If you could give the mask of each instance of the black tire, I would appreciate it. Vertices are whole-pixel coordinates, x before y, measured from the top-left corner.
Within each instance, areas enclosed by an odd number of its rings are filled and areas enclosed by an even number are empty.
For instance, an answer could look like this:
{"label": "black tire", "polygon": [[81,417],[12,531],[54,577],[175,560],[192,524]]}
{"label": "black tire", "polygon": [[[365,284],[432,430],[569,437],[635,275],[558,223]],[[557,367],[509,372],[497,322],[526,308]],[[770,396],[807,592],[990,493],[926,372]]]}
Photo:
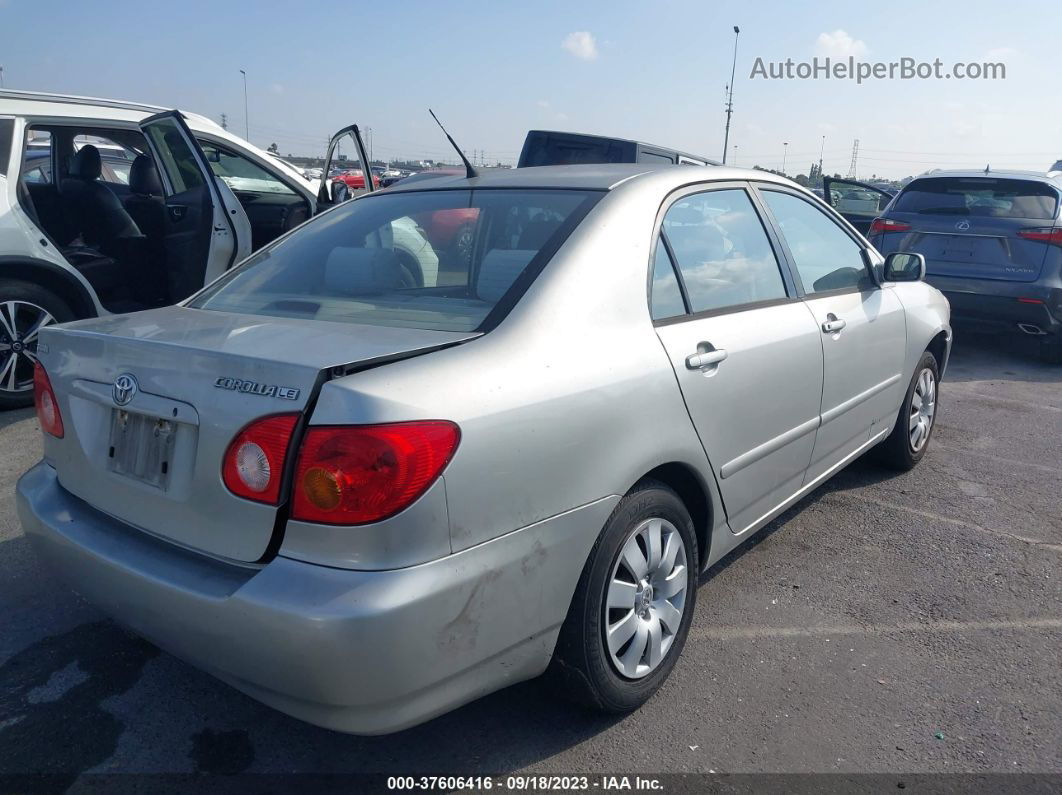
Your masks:
{"label": "black tire", "polygon": [[[75,319],[75,315],[66,302],[51,291],[32,283],[19,280],[0,279],[0,311],[4,312],[4,323],[0,323],[0,347],[12,345],[9,332],[10,318],[7,314],[9,302],[38,307],[46,311],[58,323]],[[32,363],[28,356],[17,354],[8,348],[0,352],[0,374],[8,374],[6,368],[12,355],[16,357],[16,386],[25,386],[26,377],[30,378],[28,388],[10,390],[6,378],[0,379],[0,410],[5,410],[24,407],[33,404],[32,375]],[[36,341],[26,346],[33,353],[36,349]],[[16,320],[23,320],[26,316],[20,312]],[[26,328],[14,329],[24,332]]]}
{"label": "black tire", "polygon": [[1062,340],[1055,336],[1041,340],[1039,347],[1039,358],[1043,363],[1055,365],[1062,364]]}
{"label": "black tire", "polygon": [[[647,701],[666,680],[682,651],[695,608],[699,563],[697,544],[692,521],[684,504],[675,492],[662,483],[646,480],[636,485],[617,505],[590,553],[559,637],[550,672],[554,680],[569,697],[595,710],[612,713],[631,712]],[[663,518],[678,531],[686,558],[686,588],[679,628],[657,666],[641,678],[629,678],[619,672],[607,647],[605,597],[613,570],[625,543],[642,523],[651,518]]]}
{"label": "black tire", "polygon": [[[939,371],[938,364],[932,353],[926,351],[917,364],[892,432],[877,448],[875,452],[879,462],[888,467],[901,471],[912,470],[926,455],[935,425],[936,412],[939,408]],[[912,404],[920,376],[926,369],[932,373],[935,395],[934,415],[924,442],[916,450],[911,441],[910,422],[912,411]]]}

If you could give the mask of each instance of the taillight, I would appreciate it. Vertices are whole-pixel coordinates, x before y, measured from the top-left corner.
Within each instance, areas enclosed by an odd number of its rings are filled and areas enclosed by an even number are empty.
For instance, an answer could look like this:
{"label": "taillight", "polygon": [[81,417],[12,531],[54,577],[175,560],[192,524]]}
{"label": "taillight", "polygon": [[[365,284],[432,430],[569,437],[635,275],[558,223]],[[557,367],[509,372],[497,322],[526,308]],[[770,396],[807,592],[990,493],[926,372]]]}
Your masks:
{"label": "taillight", "polygon": [[869,230],[868,236],[890,232],[899,232],[908,231],[912,228],[910,224],[900,221],[880,217],[873,220]]}
{"label": "taillight", "polygon": [[34,400],[36,411],[41,430],[58,438],[64,438],[64,428],[59,406],[45,369],[38,360],[34,366]]}
{"label": "taillight", "polygon": [[353,525],[375,522],[395,514],[409,506],[431,486],[453,456],[460,438],[459,426],[451,422],[434,420],[363,426],[326,426],[309,428],[302,442],[293,487],[292,518],[326,524]]}
{"label": "taillight", "polygon": [[1062,227],[1043,227],[1039,228],[1031,228],[1021,229],[1017,231],[1018,236],[1024,239],[1048,243],[1048,244],[1062,246]]}
{"label": "taillight", "polygon": [[280,489],[287,452],[293,431],[299,415],[292,413],[268,416],[252,422],[239,432],[230,444],[223,459],[222,474],[226,487],[236,495],[250,500],[276,505],[279,501]]}

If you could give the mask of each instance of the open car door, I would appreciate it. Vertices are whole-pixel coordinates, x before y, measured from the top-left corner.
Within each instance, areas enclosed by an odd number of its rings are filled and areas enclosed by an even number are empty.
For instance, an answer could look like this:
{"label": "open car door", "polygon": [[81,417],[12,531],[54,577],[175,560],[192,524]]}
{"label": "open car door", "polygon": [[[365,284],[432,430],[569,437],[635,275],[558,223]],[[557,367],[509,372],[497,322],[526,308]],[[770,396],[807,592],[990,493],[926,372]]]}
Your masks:
{"label": "open car door", "polygon": [[823,184],[824,201],[844,217],[863,235],[867,235],[872,221],[882,213],[894,195],[874,186],[852,180],[824,177]]}
{"label": "open car door", "polygon": [[[354,124],[342,129],[333,135],[329,143],[317,197],[317,213],[321,212],[364,192],[373,192],[376,188],[372,177],[371,166],[358,125]],[[352,191],[344,182],[331,179],[330,175],[337,161],[337,154],[340,144],[348,137],[352,139],[364,177],[365,189]]]}
{"label": "open car door", "polygon": [[222,180],[215,178],[203,152],[179,111],[173,110],[154,115],[139,123],[154,156],[165,193],[165,239],[170,296],[175,300],[183,300],[251,253],[251,228],[246,213],[231,190]]}

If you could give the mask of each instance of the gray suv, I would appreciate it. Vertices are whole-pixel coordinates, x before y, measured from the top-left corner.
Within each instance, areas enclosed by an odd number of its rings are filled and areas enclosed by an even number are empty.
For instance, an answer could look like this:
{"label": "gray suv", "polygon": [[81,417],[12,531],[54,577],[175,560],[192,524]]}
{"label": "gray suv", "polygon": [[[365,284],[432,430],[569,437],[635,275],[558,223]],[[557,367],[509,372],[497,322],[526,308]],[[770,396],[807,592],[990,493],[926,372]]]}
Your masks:
{"label": "gray suv", "polygon": [[1062,175],[1031,172],[987,171],[938,171],[918,178],[905,186],[870,227],[869,240],[883,254],[899,251],[922,253],[926,259],[927,279],[950,299],[954,318],[984,327],[1009,330],[1038,338],[1043,361],[1062,364],[1062,225],[1059,220]]}

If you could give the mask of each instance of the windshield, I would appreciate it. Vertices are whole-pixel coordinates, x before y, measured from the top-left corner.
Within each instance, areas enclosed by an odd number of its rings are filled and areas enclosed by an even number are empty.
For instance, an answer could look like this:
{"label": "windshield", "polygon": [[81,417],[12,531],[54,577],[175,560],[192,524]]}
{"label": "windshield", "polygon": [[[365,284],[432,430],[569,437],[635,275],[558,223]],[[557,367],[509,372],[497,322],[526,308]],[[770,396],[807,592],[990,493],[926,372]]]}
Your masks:
{"label": "windshield", "polygon": [[1030,180],[972,177],[940,177],[915,180],[902,191],[895,201],[893,211],[935,215],[955,215],[1006,218],[1054,219],[1058,206],[1058,194],[1049,184]]}
{"label": "windshield", "polygon": [[514,190],[480,189],[378,194],[344,204],[262,251],[205,290],[188,305],[199,309],[449,331],[476,331],[510,290],[518,297],[601,194],[597,192],[562,190]]}

